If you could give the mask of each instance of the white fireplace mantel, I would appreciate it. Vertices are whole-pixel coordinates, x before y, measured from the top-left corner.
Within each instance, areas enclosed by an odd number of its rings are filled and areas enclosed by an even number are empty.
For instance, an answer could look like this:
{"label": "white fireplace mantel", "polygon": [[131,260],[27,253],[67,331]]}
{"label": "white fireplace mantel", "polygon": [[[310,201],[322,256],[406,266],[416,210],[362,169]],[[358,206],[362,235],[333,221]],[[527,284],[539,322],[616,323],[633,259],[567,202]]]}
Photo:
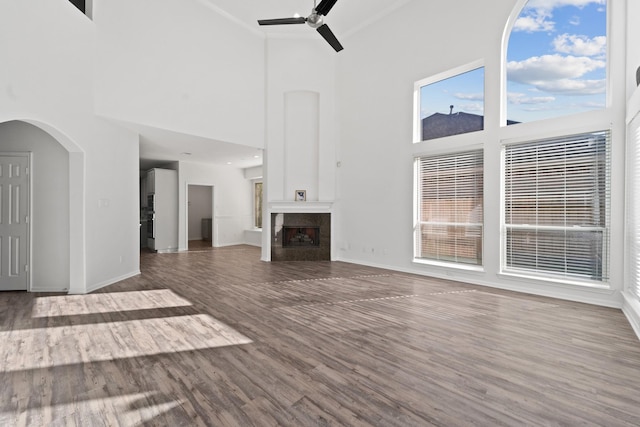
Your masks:
{"label": "white fireplace mantel", "polygon": [[270,213],[332,213],[333,207],[333,202],[329,201],[272,201],[267,203]]}

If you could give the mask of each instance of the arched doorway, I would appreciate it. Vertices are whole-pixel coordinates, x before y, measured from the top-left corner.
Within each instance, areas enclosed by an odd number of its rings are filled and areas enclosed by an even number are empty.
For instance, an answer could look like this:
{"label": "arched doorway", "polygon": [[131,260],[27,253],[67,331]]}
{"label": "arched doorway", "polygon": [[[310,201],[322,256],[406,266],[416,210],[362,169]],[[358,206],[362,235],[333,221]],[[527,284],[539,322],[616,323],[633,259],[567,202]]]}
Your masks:
{"label": "arched doorway", "polygon": [[30,275],[27,291],[66,291],[72,293],[83,293],[85,289],[84,220],[84,154],[71,140],[58,130],[46,124],[30,120],[10,120],[0,122],[0,152],[31,152],[31,210],[30,227],[31,255],[29,271]]}

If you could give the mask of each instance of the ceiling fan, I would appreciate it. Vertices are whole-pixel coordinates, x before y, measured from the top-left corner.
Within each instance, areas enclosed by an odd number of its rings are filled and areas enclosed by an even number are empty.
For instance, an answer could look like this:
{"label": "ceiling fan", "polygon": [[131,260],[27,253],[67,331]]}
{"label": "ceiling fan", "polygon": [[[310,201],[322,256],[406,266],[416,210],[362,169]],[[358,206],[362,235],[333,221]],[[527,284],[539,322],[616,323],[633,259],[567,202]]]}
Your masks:
{"label": "ceiling fan", "polygon": [[316,0],[314,0],[314,6],[309,17],[298,17],[274,19],[258,20],[259,25],[275,25],[298,24],[302,24],[306,23],[313,28],[315,28],[321,35],[334,49],[337,52],[341,51],[343,47],[329,28],[327,24],[324,23],[324,18],[329,12],[338,0],[321,0],[320,4],[316,6]]}

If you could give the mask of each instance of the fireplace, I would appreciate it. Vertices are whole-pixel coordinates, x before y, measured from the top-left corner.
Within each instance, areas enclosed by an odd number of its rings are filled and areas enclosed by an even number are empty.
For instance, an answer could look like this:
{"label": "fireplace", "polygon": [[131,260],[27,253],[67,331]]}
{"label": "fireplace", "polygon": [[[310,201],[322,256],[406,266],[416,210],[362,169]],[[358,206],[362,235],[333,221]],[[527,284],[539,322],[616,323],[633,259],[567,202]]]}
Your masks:
{"label": "fireplace", "polygon": [[301,247],[308,247],[319,246],[320,242],[320,227],[311,227],[305,226],[301,227],[295,226],[283,226],[283,234],[282,247],[296,246]]}
{"label": "fireplace", "polygon": [[311,213],[306,212],[302,213],[271,213],[271,261],[318,261],[331,259],[331,213]]}

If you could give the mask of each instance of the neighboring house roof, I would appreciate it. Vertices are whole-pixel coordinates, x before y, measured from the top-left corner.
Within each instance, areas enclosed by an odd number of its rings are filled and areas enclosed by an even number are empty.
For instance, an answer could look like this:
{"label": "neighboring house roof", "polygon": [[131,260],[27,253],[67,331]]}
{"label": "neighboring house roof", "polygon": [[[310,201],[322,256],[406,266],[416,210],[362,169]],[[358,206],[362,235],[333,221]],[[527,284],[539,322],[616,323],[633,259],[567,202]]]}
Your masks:
{"label": "neighboring house roof", "polygon": [[[484,129],[484,116],[462,112],[458,112],[449,114],[437,113],[422,119],[422,140],[426,140],[477,131]],[[519,123],[508,119],[507,124],[509,125]]]}

